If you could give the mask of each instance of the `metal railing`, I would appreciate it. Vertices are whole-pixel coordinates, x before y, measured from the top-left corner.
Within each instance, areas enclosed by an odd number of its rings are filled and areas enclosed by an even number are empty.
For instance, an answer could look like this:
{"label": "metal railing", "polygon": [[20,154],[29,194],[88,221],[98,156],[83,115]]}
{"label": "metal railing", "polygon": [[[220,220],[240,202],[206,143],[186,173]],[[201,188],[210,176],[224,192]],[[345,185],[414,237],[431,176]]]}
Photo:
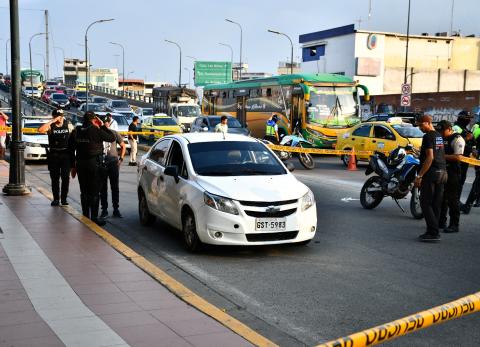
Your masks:
{"label": "metal railing", "polygon": [[145,103],[152,104],[154,99],[150,96],[146,96],[137,91],[126,91],[114,89],[98,86],[91,86],[89,90],[98,92],[125,99],[132,101],[137,101]]}

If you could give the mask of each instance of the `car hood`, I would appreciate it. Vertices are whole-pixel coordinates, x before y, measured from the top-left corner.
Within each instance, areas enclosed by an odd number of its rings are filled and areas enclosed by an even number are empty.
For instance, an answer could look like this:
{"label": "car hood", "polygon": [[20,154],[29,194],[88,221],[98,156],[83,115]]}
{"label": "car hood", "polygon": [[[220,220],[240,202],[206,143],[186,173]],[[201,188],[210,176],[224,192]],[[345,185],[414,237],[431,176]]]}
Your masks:
{"label": "car hood", "polygon": [[308,188],[304,184],[300,182],[291,174],[284,175],[264,176],[231,176],[225,177],[197,176],[197,183],[205,190],[213,194],[236,200],[245,201],[256,201],[269,202],[299,199],[308,192]]}
{"label": "car hood", "polygon": [[[41,144],[48,144],[48,136],[46,135],[30,135],[24,134],[22,137],[24,142],[36,143]],[[26,127],[28,128],[28,124]]]}

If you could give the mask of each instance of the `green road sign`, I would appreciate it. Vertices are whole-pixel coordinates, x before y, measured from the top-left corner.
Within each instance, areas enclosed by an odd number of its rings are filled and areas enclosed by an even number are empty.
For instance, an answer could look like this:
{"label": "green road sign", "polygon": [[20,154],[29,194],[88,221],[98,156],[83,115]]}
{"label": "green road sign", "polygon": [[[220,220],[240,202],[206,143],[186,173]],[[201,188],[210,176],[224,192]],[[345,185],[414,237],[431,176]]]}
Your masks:
{"label": "green road sign", "polygon": [[195,61],[195,86],[204,86],[209,84],[228,83],[232,82],[232,69],[231,62],[225,62],[203,61]]}

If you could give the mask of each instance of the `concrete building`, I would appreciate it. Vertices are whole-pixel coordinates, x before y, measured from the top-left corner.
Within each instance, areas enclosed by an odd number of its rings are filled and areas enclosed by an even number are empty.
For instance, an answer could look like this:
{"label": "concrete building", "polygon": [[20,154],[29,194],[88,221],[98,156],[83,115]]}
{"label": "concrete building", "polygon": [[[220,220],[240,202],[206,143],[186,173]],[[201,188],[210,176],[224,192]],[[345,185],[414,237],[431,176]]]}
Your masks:
{"label": "concrete building", "polygon": [[118,90],[122,90],[124,85],[125,85],[125,91],[132,92],[136,93],[134,94],[144,95],[145,90],[144,81],[145,80],[139,79],[120,79],[118,85]]}
{"label": "concrete building", "polygon": [[157,87],[168,86],[172,86],[172,84],[168,82],[160,82],[146,81],[144,84],[144,95],[147,96],[152,96],[153,88]]}
{"label": "concrete building", "polygon": [[294,65],[293,66],[293,74],[301,73],[302,69],[301,68],[301,64],[297,62],[293,62],[293,64],[289,61],[287,62],[279,62],[279,64],[277,70],[277,74],[280,75],[284,75],[291,74],[292,68],[291,70],[291,65]]}
{"label": "concrete building", "polygon": [[64,73],[64,81],[65,85],[74,87],[77,82],[85,83],[86,62],[84,60],[73,58],[64,58],[64,65],[63,69]]}
{"label": "concrete building", "polygon": [[90,69],[90,75],[89,80],[92,85],[112,89],[118,89],[119,82],[118,71],[116,68],[111,69],[107,68],[100,68],[96,69]]}

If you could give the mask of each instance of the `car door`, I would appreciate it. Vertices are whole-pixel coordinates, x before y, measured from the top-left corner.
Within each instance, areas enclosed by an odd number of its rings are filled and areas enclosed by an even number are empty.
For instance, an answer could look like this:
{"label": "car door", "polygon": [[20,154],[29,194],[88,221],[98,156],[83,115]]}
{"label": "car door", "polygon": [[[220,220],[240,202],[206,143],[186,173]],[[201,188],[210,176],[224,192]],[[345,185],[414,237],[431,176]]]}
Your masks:
{"label": "car door", "polygon": [[163,172],[164,172],[166,156],[172,139],[163,139],[155,144],[150,152],[145,164],[142,168],[142,178],[144,191],[147,199],[149,208],[152,213],[164,219],[164,213],[161,207],[161,198],[163,197],[166,187]]}
{"label": "car door", "polygon": [[177,166],[179,175],[178,180],[171,176],[164,176],[165,188],[165,193],[161,200],[166,222],[179,229],[181,228],[181,208],[186,197],[186,192],[188,184],[188,173],[181,144],[177,141],[173,140],[169,151],[165,167],[172,166]]}
{"label": "car door", "polygon": [[376,124],[374,125],[373,134],[369,148],[369,150],[375,151],[390,152],[397,147],[397,141],[395,136],[391,130],[385,125]]}
{"label": "car door", "polygon": [[[357,151],[366,151],[368,147],[370,140],[370,136],[372,125],[370,124],[363,124],[353,131],[350,139],[352,147]],[[369,157],[369,155],[361,154],[357,154],[357,157],[364,159]]]}

